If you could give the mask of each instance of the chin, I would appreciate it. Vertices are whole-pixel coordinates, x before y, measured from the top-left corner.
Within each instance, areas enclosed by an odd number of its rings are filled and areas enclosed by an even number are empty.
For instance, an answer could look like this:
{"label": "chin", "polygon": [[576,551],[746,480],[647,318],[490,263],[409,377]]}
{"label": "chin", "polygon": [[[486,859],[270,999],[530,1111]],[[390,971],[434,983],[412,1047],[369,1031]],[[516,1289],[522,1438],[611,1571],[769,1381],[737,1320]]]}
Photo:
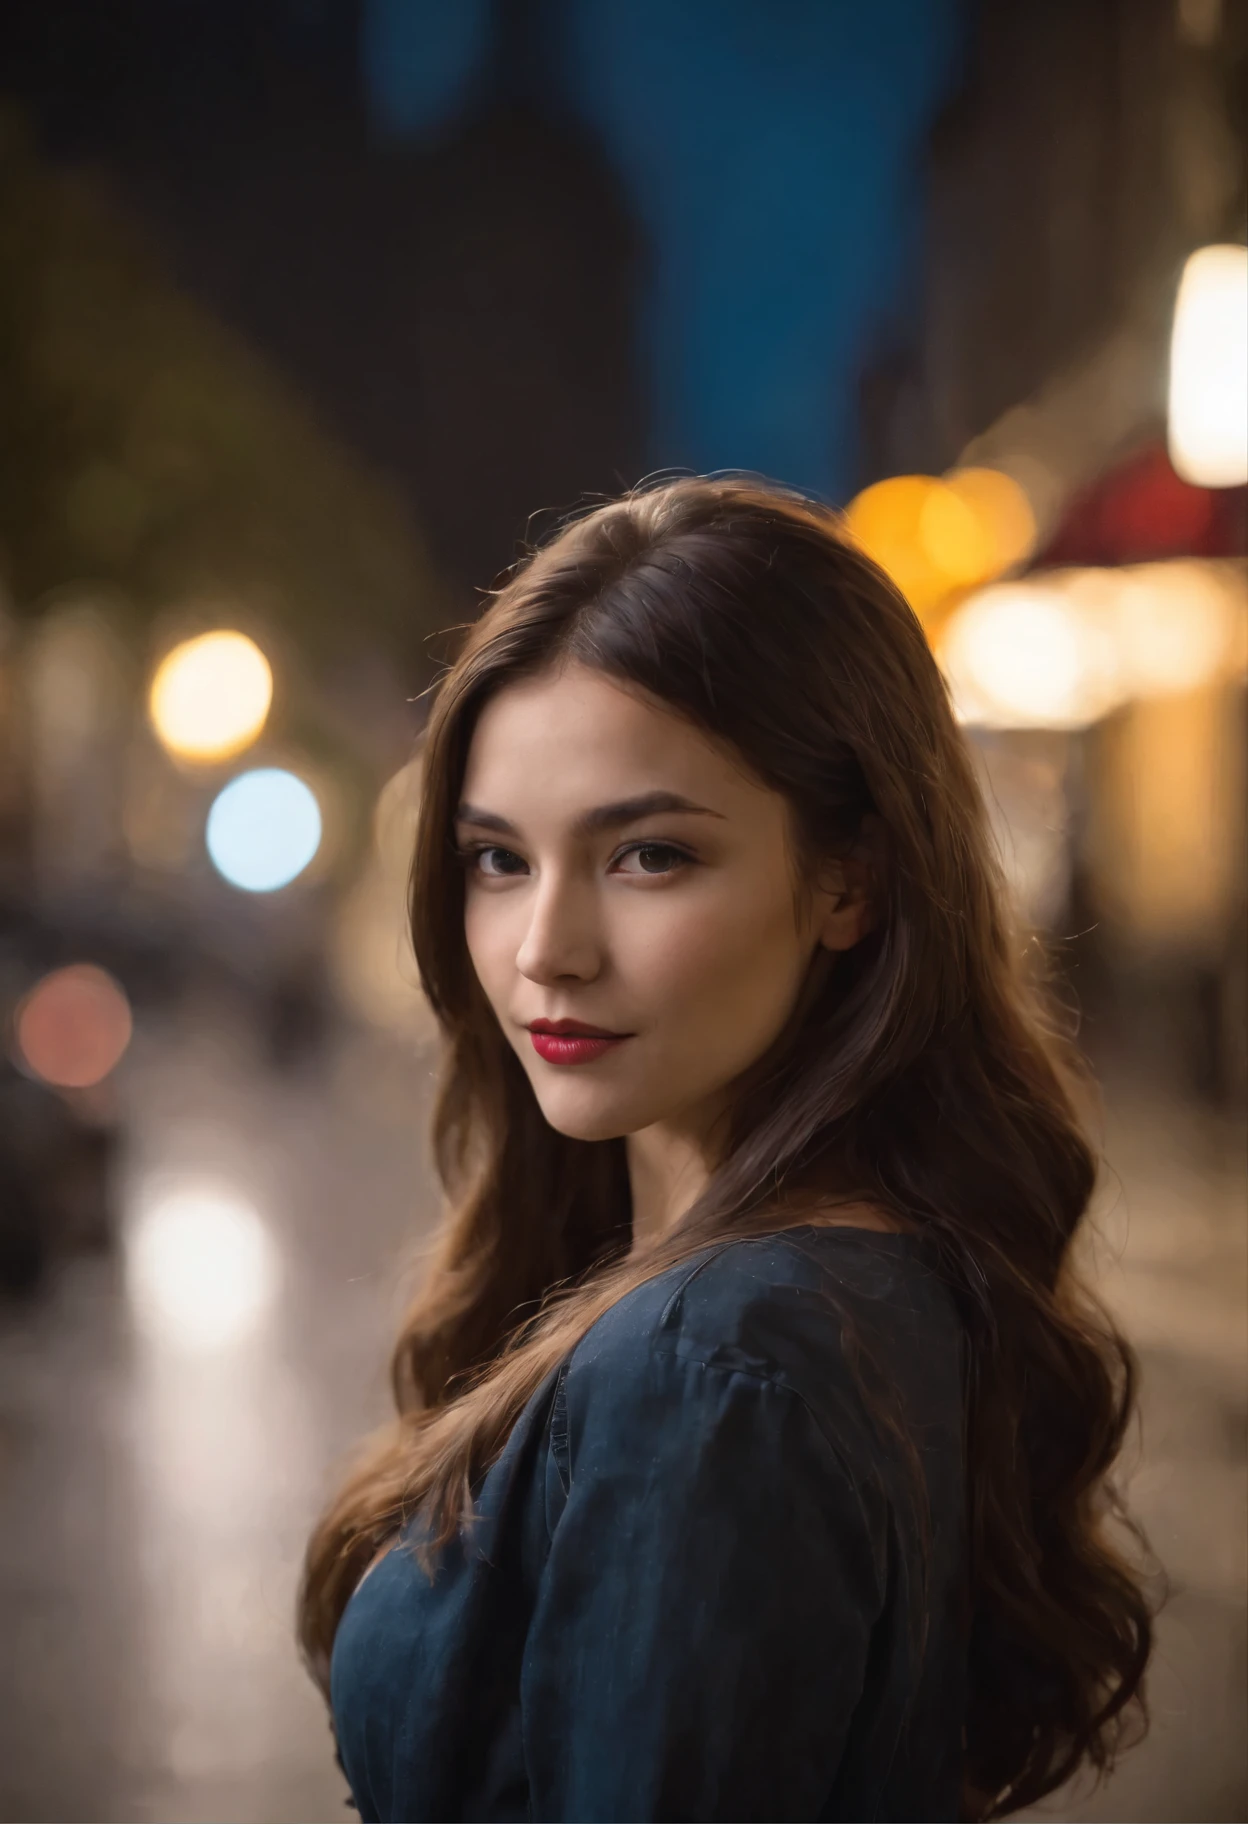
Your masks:
{"label": "chin", "polygon": [[590,1086],[579,1089],[573,1085],[559,1086],[555,1094],[537,1095],[538,1106],[549,1126],[567,1138],[583,1141],[599,1141],[620,1138],[647,1124],[646,1118],[634,1119],[618,1097],[586,1093]]}

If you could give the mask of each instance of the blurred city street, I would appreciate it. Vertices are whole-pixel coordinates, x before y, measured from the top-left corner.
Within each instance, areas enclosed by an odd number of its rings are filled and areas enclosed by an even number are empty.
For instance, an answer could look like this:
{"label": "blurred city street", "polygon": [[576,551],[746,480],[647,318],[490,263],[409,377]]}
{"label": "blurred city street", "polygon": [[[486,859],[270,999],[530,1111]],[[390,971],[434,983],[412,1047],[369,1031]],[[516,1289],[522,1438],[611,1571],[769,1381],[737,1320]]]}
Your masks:
{"label": "blurred city street", "polygon": [[[125,1223],[120,1254],[75,1260],[46,1300],[0,1319],[2,1451],[0,1623],[7,1645],[0,1705],[0,1813],[9,1818],[284,1819],[340,1817],[346,1787],[333,1763],[323,1706],[296,1660],[292,1604],[301,1550],[334,1462],[385,1409],[385,1360],[397,1313],[400,1262],[428,1219],[421,1161],[427,1070],[377,1041],[338,1049],[321,1083],[278,1082],[254,1056],[245,1028],[222,1029],[210,1016],[155,1034],[128,1059],[123,1093],[137,1114],[123,1171]],[[143,1209],[167,1210],[186,1194],[242,1207],[260,1247],[240,1250],[228,1220],[173,1231],[173,1245],[139,1286],[125,1243]],[[176,1325],[190,1303],[200,1328],[189,1344]]]}
{"label": "blurred city street", "polygon": [[0,1452],[0,1820],[291,1821],[349,1816],[322,1704],[296,1658],[292,1609],[304,1543],[354,1444],[389,1412],[388,1351],[438,1213],[426,1139],[438,1054],[410,943],[408,889],[431,687],[507,568],[580,507],[673,472],[767,476],[823,503],[910,603],[968,738],[1027,956],[1040,958],[1104,1089],[1104,1177],[1079,1247],[1141,1361],[1141,1408],[1120,1476],[1169,1589],[1150,1673],[1152,1732],[1099,1791],[1081,1780],[1030,1816],[1052,1820],[1248,1818],[1248,52],[1244,0],[667,0],[116,0],[8,0],[0,10]]}
{"label": "blurred city street", "polygon": [[[151,1031],[131,1051],[120,1088],[133,1122],[123,1172],[125,1217],[121,1254],[74,1260],[43,1301],[5,1315],[0,1326],[0,1629],[7,1644],[0,1700],[0,1816],[262,1824],[341,1817],[345,1788],[332,1759],[324,1713],[292,1650],[292,1601],[301,1547],[335,1461],[385,1408],[384,1362],[403,1283],[430,1223],[430,1190],[422,1155],[431,1055],[359,1033],[337,1039],[310,1079],[274,1076],[244,1022],[224,1027],[206,1010]],[[1131,1496],[1172,1584],[1153,1675],[1153,1731],[1107,1788],[1048,1807],[1036,1816],[1099,1819],[1242,1819],[1248,1790],[1245,1737],[1248,1498],[1243,1442],[1248,1406],[1244,1133],[1223,1117],[1175,1104],[1123,1076],[1109,1084],[1107,1142],[1110,1163],[1094,1249],[1100,1285],[1139,1343],[1144,1373],[1142,1440],[1132,1452]],[[227,1222],[203,1225],[142,1268],[142,1221],[190,1196],[255,1213],[262,1247],[240,1253]],[[177,1332],[193,1274],[199,1337]]]}
{"label": "blurred city street", "polygon": [[1138,1348],[1143,1375],[1138,1439],[1124,1454],[1124,1479],[1133,1512],[1144,1527],[1170,1585],[1151,1673],[1152,1728],[1148,1740],[1125,1757],[1117,1777],[1089,1799],[1083,1787],[1035,1816],[1100,1819],[1238,1819],[1248,1803],[1248,1616],[1248,1465],[1245,1460],[1248,1393],[1248,1167],[1243,1126],[1162,1096],[1124,1073],[1107,1081],[1106,1169],[1091,1275]]}

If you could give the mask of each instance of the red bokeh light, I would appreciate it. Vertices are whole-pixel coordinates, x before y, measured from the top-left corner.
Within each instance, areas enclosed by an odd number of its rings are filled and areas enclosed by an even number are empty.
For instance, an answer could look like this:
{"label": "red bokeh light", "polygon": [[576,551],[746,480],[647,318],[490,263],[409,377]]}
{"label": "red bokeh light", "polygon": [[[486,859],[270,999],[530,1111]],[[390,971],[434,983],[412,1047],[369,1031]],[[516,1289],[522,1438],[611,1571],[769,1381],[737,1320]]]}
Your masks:
{"label": "red bokeh light", "polygon": [[92,965],[78,964],[59,969],[44,977],[21,1001],[15,1019],[15,1034],[21,1058],[30,1071],[48,1083],[64,1089],[84,1089],[96,1085],[113,1070],[127,1049],[132,1033],[131,1010],[123,989],[107,972]]}

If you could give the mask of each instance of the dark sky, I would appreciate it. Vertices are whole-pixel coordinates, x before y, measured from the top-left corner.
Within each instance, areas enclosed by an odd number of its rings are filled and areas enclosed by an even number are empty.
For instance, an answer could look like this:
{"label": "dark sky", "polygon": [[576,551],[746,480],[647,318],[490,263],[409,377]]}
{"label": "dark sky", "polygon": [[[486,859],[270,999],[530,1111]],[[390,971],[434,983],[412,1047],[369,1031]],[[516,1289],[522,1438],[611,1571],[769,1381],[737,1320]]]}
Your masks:
{"label": "dark sky", "polygon": [[656,466],[755,467],[840,499],[857,483],[855,393],[862,368],[881,344],[903,338],[914,306],[922,160],[930,121],[957,77],[961,7],[951,0],[634,0],[153,0],[7,0],[0,18],[0,87],[26,106],[51,157],[101,166],[155,235],[174,272],[201,301],[247,334],[315,406],[326,425],[405,488],[437,558],[457,583],[485,583],[510,556],[531,512],[625,485]]}

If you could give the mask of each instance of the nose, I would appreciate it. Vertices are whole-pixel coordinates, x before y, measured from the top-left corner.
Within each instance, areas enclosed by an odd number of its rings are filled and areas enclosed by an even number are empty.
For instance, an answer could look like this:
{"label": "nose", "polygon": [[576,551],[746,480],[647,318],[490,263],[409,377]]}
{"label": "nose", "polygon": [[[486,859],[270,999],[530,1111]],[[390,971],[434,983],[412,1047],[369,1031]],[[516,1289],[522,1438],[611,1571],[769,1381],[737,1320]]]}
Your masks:
{"label": "nose", "polygon": [[588,982],[596,978],[602,968],[602,947],[592,884],[549,870],[539,880],[532,898],[530,917],[516,956],[517,971],[536,984],[546,986],[565,980]]}

